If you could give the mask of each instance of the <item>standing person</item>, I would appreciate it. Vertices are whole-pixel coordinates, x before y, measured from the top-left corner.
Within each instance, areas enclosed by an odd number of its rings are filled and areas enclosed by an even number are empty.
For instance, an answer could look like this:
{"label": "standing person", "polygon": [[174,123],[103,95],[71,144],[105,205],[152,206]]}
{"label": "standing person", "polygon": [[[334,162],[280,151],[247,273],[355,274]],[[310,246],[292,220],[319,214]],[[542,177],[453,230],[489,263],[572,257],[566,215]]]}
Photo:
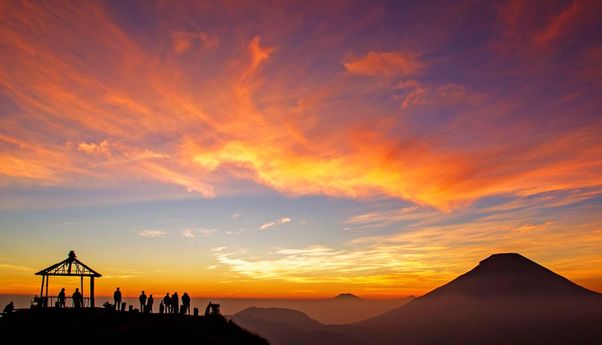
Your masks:
{"label": "standing person", "polygon": [[182,306],[183,310],[182,313],[185,314],[189,314],[190,310],[190,298],[186,291],[182,296]]}
{"label": "standing person", "polygon": [[83,297],[78,288],[76,288],[76,289],[72,296],[74,308],[77,309],[81,308],[82,307]]}
{"label": "standing person", "polygon": [[165,306],[165,311],[166,313],[170,313],[171,311],[171,298],[169,294],[170,293],[166,293],[165,297],[163,298],[163,302]]}
{"label": "standing person", "polygon": [[140,311],[143,312],[144,312],[145,304],[146,306],[147,297],[144,291],[142,291],[140,296],[139,297],[140,307]]}
{"label": "standing person", "polygon": [[65,288],[62,288],[60,292],[59,293],[57,298],[59,303],[58,306],[59,308],[63,308],[66,306],[65,299],[66,301]]}
{"label": "standing person", "polygon": [[115,292],[114,293],[113,298],[114,296],[114,303],[116,311],[122,309],[120,308],[122,299],[122,294],[119,287],[117,287]]}
{"label": "standing person", "polygon": [[179,298],[177,292],[174,292],[172,295],[171,303],[172,311],[173,314],[178,314],[179,310]]}
{"label": "standing person", "polygon": [[154,301],[153,296],[154,295],[150,294],[147,300],[147,302],[145,312],[151,314],[152,314],[152,310]]}

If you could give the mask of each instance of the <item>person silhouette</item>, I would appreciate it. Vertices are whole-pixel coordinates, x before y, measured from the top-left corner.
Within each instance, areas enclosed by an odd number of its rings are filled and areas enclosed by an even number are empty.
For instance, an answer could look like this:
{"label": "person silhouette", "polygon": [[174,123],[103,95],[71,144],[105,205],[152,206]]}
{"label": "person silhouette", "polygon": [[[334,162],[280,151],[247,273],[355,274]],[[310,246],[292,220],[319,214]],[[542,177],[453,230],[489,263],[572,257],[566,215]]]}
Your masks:
{"label": "person silhouette", "polygon": [[146,305],[145,312],[151,314],[152,314],[152,310],[154,301],[153,296],[154,295],[150,294],[147,300]]}
{"label": "person silhouette", "polygon": [[205,310],[205,316],[219,315],[220,313],[220,304],[215,304],[210,301],[209,302]]}
{"label": "person silhouette", "polygon": [[159,314],[163,314],[165,309],[164,303],[165,302],[161,301],[159,307]]}
{"label": "person silhouette", "polygon": [[178,314],[179,310],[179,298],[177,292],[174,292],[172,295],[171,303],[172,313],[174,314]]}
{"label": "person silhouette", "polygon": [[12,313],[14,309],[14,303],[11,301],[10,303],[6,305],[3,311],[3,314],[7,315]]}
{"label": "person silhouette", "polygon": [[122,295],[119,287],[117,287],[115,292],[114,293],[113,298],[114,296],[114,303],[116,311],[122,309],[120,308],[122,299]]}
{"label": "person silhouette", "polygon": [[58,301],[58,307],[60,308],[64,308],[66,305],[65,301],[66,299],[65,292],[65,288],[62,288],[57,297]]}
{"label": "person silhouette", "polygon": [[205,315],[204,313],[205,317],[206,317],[210,316],[210,312],[211,304],[212,304],[210,300],[209,303],[207,306],[205,310]]}
{"label": "person silhouette", "polygon": [[37,296],[37,294],[35,294],[33,299],[31,307],[34,308],[40,308],[41,306],[41,301],[40,297]]}
{"label": "person silhouette", "polygon": [[170,313],[171,311],[171,298],[169,294],[170,293],[166,293],[165,297],[163,298],[163,302],[165,306],[165,311],[166,313]]}
{"label": "person silhouette", "polygon": [[181,301],[182,299],[182,306],[183,310],[182,313],[185,314],[189,314],[190,310],[190,298],[186,291],[182,296]]}
{"label": "person silhouette", "polygon": [[77,309],[81,308],[82,307],[83,297],[81,293],[79,292],[79,288],[76,288],[76,289],[72,296],[74,308]]}
{"label": "person silhouette", "polygon": [[146,306],[147,297],[144,291],[142,291],[140,296],[139,297],[140,307],[140,311],[143,312],[144,312],[145,304]]}

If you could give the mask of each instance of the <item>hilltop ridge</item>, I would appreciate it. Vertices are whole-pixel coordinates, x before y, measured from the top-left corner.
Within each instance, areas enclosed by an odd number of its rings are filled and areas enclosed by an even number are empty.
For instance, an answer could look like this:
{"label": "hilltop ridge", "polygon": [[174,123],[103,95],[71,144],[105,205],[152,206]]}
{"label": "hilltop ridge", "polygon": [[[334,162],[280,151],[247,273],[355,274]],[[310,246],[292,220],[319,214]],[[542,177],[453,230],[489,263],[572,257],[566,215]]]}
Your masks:
{"label": "hilltop ridge", "polygon": [[219,315],[198,317],[166,314],[146,314],[109,311],[98,308],[77,310],[72,308],[65,309],[47,308],[49,309],[20,310],[4,316],[0,320],[0,332],[3,342],[19,344],[27,343],[86,344],[160,344],[178,344],[189,343],[223,345],[270,345],[265,339],[244,329]]}

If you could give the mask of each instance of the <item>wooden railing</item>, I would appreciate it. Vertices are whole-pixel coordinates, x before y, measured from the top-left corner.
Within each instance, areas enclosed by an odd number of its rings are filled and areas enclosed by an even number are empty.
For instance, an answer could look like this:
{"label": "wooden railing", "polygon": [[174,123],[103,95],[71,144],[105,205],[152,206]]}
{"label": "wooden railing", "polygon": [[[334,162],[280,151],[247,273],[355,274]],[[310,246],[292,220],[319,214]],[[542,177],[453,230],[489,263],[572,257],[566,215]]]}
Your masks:
{"label": "wooden railing", "polygon": [[[32,308],[39,307],[47,308],[49,307],[53,308],[62,307],[76,307],[72,297],[65,298],[65,305],[60,307],[58,297],[48,296],[50,297],[43,297],[39,299],[39,302],[35,301],[36,300],[32,301]],[[90,307],[90,297],[84,297],[82,302],[83,302],[81,307]]]}

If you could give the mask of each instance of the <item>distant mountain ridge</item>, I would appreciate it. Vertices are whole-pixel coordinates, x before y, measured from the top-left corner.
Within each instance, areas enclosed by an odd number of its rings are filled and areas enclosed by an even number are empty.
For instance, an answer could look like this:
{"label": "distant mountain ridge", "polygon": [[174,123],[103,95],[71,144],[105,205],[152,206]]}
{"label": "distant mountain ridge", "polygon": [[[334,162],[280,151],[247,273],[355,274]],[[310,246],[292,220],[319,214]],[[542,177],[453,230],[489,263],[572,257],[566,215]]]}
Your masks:
{"label": "distant mountain ridge", "polygon": [[313,319],[300,311],[283,308],[265,308],[251,307],[233,315],[231,318],[235,323],[247,329],[264,337],[273,345],[368,345],[360,340],[339,332],[329,330],[328,327]]}
{"label": "distant mountain ridge", "polygon": [[336,300],[362,300],[361,298],[351,293],[341,293],[333,298]]}
{"label": "distant mountain ridge", "polygon": [[272,322],[280,322],[296,328],[300,330],[311,330],[323,327],[323,324],[318,321],[311,318],[302,312],[295,310],[283,308],[266,308],[250,307],[239,312],[232,316],[234,320],[252,320]]}

